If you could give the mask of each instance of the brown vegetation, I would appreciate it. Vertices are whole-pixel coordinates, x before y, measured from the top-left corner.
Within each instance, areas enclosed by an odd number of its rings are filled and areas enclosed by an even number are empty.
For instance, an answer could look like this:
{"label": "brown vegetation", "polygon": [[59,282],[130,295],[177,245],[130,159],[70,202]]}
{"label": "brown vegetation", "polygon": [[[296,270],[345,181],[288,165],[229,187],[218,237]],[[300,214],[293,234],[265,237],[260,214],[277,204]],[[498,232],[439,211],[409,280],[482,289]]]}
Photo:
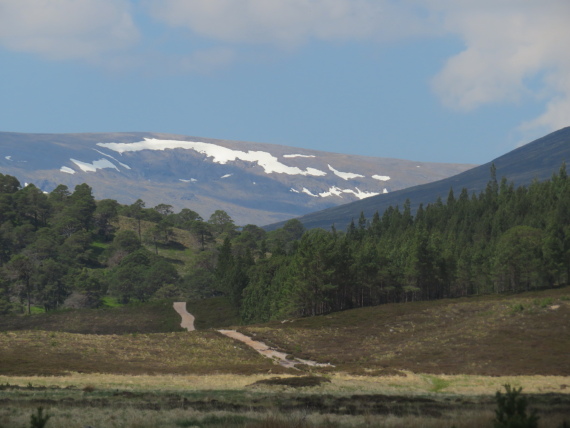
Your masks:
{"label": "brown vegetation", "polygon": [[164,334],[103,335],[87,335],[38,331],[1,332],[0,337],[0,375],[64,375],[71,372],[90,373],[108,373],[133,375],[150,374],[203,374],[226,373],[246,374],[274,372],[279,373],[284,371],[245,346],[227,339],[215,332],[170,333]]}
{"label": "brown vegetation", "polygon": [[241,331],[298,357],[336,364],[337,370],[366,375],[369,369],[385,369],[407,370],[417,373],[450,374],[477,374],[494,376],[539,374],[570,376],[570,343],[568,339],[570,332],[570,287],[512,295],[499,295],[446,300],[385,305],[341,312],[283,323],[279,322],[241,327]]}
{"label": "brown vegetation", "polygon": [[30,315],[12,315],[0,316],[0,331],[37,330],[89,334],[157,333],[183,331],[180,325],[180,316],[173,310],[171,301],[156,301],[144,304],[135,303],[125,306],[113,308],[66,310]]}

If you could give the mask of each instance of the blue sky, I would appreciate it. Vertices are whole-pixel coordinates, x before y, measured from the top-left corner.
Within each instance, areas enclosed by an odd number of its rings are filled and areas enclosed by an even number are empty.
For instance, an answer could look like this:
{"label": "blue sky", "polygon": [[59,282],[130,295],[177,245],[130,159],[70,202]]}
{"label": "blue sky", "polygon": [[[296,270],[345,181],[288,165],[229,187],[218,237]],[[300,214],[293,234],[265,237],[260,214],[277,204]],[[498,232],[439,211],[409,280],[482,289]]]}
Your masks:
{"label": "blue sky", "polygon": [[566,0],[71,0],[0,0],[0,131],[64,133],[73,132],[145,131],[288,145],[335,152],[438,162],[483,163],[550,132],[570,124],[570,3]]}

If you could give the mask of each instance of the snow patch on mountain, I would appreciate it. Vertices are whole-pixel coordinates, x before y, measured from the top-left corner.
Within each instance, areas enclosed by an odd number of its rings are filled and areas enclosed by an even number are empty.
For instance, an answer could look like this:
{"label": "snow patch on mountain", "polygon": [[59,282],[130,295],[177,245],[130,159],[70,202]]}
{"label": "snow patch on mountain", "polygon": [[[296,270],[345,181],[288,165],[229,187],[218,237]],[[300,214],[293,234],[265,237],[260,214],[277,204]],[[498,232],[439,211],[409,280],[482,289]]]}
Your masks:
{"label": "snow patch on mountain", "polygon": [[308,194],[310,196],[315,197],[319,197],[318,195],[314,194],[308,190],[308,189],[304,187],[302,190],[302,193]]}
{"label": "snow patch on mountain", "polygon": [[226,174],[222,176],[219,178],[223,179],[231,177],[233,174]]}
{"label": "snow patch on mountain", "polygon": [[315,156],[313,155],[294,154],[293,154],[287,154],[282,156],[285,158],[296,158],[300,157],[305,158],[315,158]]}
{"label": "snow patch on mountain", "polygon": [[179,179],[179,181],[187,183],[193,182],[197,182],[198,180],[194,178],[190,178],[192,179]]}
{"label": "snow patch on mountain", "polygon": [[380,193],[362,191],[356,186],[356,190],[348,189],[341,189],[335,186],[333,186],[326,192],[319,193],[319,196],[324,197],[336,196],[341,197],[343,193],[348,194],[352,194],[358,198],[363,199],[369,197],[378,195]]}
{"label": "snow patch on mountain", "polygon": [[360,174],[345,172],[338,171],[329,164],[328,167],[334,174],[343,179],[346,180],[357,178],[363,178],[364,176]]}
{"label": "snow patch on mountain", "polygon": [[378,180],[383,181],[387,181],[391,179],[391,177],[389,176],[373,175],[372,178]]}
{"label": "snow patch on mountain", "polygon": [[116,169],[118,172],[118,168],[112,163],[106,159],[102,159],[94,161],[91,164],[73,159],[69,159],[74,163],[84,172],[96,172],[97,169],[112,168]]}
{"label": "snow patch on mountain", "polygon": [[350,193],[354,194],[357,198],[362,199],[364,199],[370,197],[379,195],[381,193],[374,192],[370,192],[362,191],[357,187],[356,186],[356,190],[346,189],[348,190],[343,190],[344,193]]}
{"label": "snow patch on mountain", "polygon": [[12,161],[11,157],[13,156],[5,156],[5,159],[11,161]]}
{"label": "snow patch on mountain", "polygon": [[265,173],[281,173],[290,175],[317,176],[325,176],[327,173],[314,168],[308,168],[305,170],[295,167],[288,166],[282,163],[274,156],[267,152],[259,151],[250,151],[246,152],[235,150],[209,143],[173,140],[164,140],[149,138],[145,138],[144,141],[129,143],[97,143],[98,146],[107,148],[121,154],[125,152],[132,152],[144,150],[190,149],[212,158],[213,163],[225,164],[231,161],[241,160],[256,163],[264,169]]}
{"label": "snow patch on mountain", "polygon": [[319,196],[323,197],[327,197],[334,196],[342,197],[343,190],[335,186],[334,186],[330,188],[328,192],[325,192],[319,193]]}
{"label": "snow patch on mountain", "polygon": [[66,173],[71,174],[75,174],[76,171],[68,167],[64,166],[63,165],[60,169],[60,171]]}
{"label": "snow patch on mountain", "polygon": [[100,151],[96,149],[92,149],[95,151],[99,153],[104,156],[108,157],[112,159],[123,167],[129,170],[131,170],[131,167],[119,161],[115,158],[112,156]]}
{"label": "snow patch on mountain", "polygon": [[[363,191],[356,187],[356,190],[350,189],[342,189],[336,186],[331,186],[328,191],[322,192],[315,194],[313,193],[305,187],[300,191],[293,188],[290,189],[290,192],[297,193],[304,193],[310,196],[315,197],[328,198],[326,197],[336,196],[342,198],[343,194],[351,194],[355,196],[360,199],[368,198],[369,197],[378,195],[381,193]],[[383,193],[388,193],[387,189],[383,189]]]}

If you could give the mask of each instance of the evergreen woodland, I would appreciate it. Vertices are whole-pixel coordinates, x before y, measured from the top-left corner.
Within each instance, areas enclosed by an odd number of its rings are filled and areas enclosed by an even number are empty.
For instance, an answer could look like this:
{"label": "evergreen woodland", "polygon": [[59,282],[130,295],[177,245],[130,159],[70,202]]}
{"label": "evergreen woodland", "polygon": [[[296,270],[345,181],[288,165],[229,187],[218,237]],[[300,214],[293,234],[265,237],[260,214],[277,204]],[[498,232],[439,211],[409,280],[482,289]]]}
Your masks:
{"label": "evergreen woodland", "polygon": [[567,177],[566,168],[563,164],[559,172],[550,180],[516,188],[505,179],[496,181],[494,165],[491,169],[491,179],[483,193],[469,195],[465,188],[456,196],[452,188],[445,203],[441,200],[420,209],[413,216],[408,201],[402,208],[392,207],[368,220],[363,216],[352,222],[345,233],[315,229],[304,232],[300,240],[275,248],[271,256],[238,267],[238,259],[230,273],[236,275],[247,269],[247,278],[234,283],[243,321],[256,322],[295,316],[307,316],[383,303],[438,299],[486,293],[518,292],[533,289],[567,284],[570,276],[570,181]]}
{"label": "evergreen woodland", "polygon": [[[16,178],[0,174],[0,313],[31,312],[33,305],[49,311],[65,307],[98,307],[105,296],[113,296],[121,303],[159,298],[202,298],[225,295],[239,310],[244,323],[313,315],[382,303],[437,299],[487,293],[515,292],[567,284],[570,276],[570,181],[563,165],[551,180],[516,188],[504,178],[498,183],[493,166],[487,189],[479,194],[469,194],[464,188],[458,195],[451,188],[445,202],[441,200],[411,212],[409,201],[402,207],[392,207],[370,219],[361,216],[353,221],[346,231],[315,229],[306,231],[298,220],[290,220],[279,230],[268,232],[252,224],[238,228],[227,213],[218,210],[206,221],[189,208],[174,214],[171,206],[163,204],[148,209],[140,199],[131,205],[121,205],[113,200],[95,201],[88,184],[77,185],[73,191],[62,185],[47,195],[33,185],[22,187]],[[159,249],[193,252],[191,260],[182,266],[160,255]],[[174,239],[174,230],[184,230],[194,238],[187,249]],[[121,217],[128,217],[134,226],[131,230],[119,227]]]}

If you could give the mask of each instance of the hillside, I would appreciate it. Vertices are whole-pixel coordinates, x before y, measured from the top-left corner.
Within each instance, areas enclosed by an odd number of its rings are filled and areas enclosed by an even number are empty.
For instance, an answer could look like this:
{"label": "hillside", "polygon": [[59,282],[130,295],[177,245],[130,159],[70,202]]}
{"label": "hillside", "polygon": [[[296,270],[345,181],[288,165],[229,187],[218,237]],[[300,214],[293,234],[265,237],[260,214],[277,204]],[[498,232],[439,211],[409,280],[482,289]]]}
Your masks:
{"label": "hillside", "polygon": [[239,225],[272,223],[379,194],[386,193],[448,177],[469,169],[473,165],[432,163],[331,153],[277,145],[152,133],[48,134],[23,134],[2,132],[0,136],[0,173],[15,176],[22,183],[33,183],[43,191],[50,192],[60,183],[72,188],[79,183],[88,183],[97,199],[113,199],[128,205],[141,198],[150,207],[163,203],[171,205],[177,210],[188,207],[207,219],[215,210],[225,210]]}
{"label": "hillside", "polygon": [[[403,375],[404,371],[416,373],[440,374],[502,375],[570,375],[570,343],[567,339],[570,322],[570,287],[510,295],[490,295],[467,298],[385,305],[345,311],[321,316],[237,327],[243,332],[295,356],[335,364],[334,368],[310,369],[327,372],[343,372],[368,376]],[[185,373],[225,372],[244,373],[262,372],[272,367],[268,360],[259,359],[255,352],[212,331],[211,327],[217,328],[235,322],[225,310],[216,321],[203,321],[214,308],[223,308],[225,303],[215,299],[190,304],[189,308],[206,329],[190,333],[166,333],[180,331],[174,320],[177,316],[168,303],[148,303],[120,309],[70,311],[21,317],[18,323],[14,317],[0,317],[0,342],[8,341],[11,346],[0,346],[0,374],[29,374],[32,367],[37,375],[69,370],[70,353],[82,355],[74,365],[90,372],[125,373],[168,372]],[[105,340],[91,333],[112,333],[108,342],[129,350],[120,360],[137,361],[134,366],[108,362],[113,347],[104,346],[99,353],[88,351],[94,346],[101,346]],[[165,346],[170,342],[170,360],[161,362],[151,355],[155,346]],[[197,359],[196,366],[182,364],[183,354],[190,360]],[[211,361],[205,363],[204,349],[209,349]],[[286,370],[273,365],[273,372]],[[49,357],[49,365],[44,367],[44,360]],[[131,328],[136,320],[140,328]],[[182,340],[187,340],[190,346],[182,345]],[[303,374],[296,371],[289,370],[289,374]],[[239,354],[239,364],[233,359]]]}
{"label": "hillside", "polygon": [[[375,196],[362,200],[304,215],[298,218],[306,228],[312,228],[319,227],[329,229],[333,223],[338,230],[345,230],[352,219],[357,219],[362,211],[367,218],[371,218],[377,210],[381,214],[390,206],[402,206],[409,198],[412,212],[416,211],[420,204],[434,203],[439,197],[445,200],[452,187],[457,196],[464,187],[471,193],[477,193],[484,190],[490,178],[490,168],[493,163],[496,168],[496,174],[499,181],[503,177],[517,186],[529,184],[534,180],[543,180],[551,178],[552,174],[558,171],[563,161],[570,159],[570,127],[567,127],[529,143],[485,164],[445,179],[392,192],[388,194]],[[284,224],[277,223],[266,227],[267,231],[280,227]]]}
{"label": "hillside", "polygon": [[568,338],[570,322],[570,286],[557,289],[524,293],[516,295],[493,295],[425,302],[389,304],[334,313],[328,315],[240,327],[241,331],[298,357],[335,364],[336,370],[365,375],[389,375],[401,370],[417,373],[446,374],[464,374],[496,376],[519,375],[570,375],[570,342]]}

